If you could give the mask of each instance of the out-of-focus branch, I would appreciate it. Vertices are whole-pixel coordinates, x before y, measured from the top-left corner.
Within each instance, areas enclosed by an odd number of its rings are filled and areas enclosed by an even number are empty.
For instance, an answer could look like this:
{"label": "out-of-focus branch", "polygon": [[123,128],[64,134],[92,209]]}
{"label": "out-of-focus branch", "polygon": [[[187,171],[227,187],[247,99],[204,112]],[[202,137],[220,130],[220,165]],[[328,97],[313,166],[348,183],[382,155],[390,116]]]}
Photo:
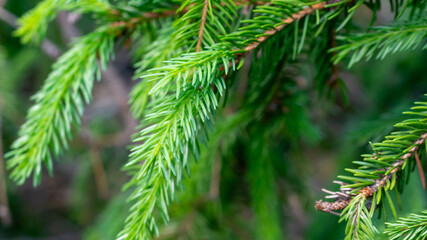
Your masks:
{"label": "out-of-focus branch", "polygon": [[123,146],[129,144],[131,135],[133,134],[138,124],[136,120],[132,116],[129,111],[128,98],[128,89],[125,84],[125,80],[121,77],[117,68],[110,64],[107,70],[102,72],[102,78],[111,92],[111,96],[117,104],[119,111],[120,117],[124,127],[124,128],[121,132],[105,135],[99,138],[95,138],[90,132],[84,124],[82,124],[81,132],[81,136],[85,141],[95,143],[98,147],[102,147]]}
{"label": "out-of-focus branch", "polygon": [[10,25],[15,28],[19,27],[18,26],[16,22],[17,18],[12,14],[4,9],[4,8],[0,6],[0,19]]}
{"label": "out-of-focus branch", "polygon": [[107,177],[103,166],[102,161],[101,155],[98,146],[92,144],[89,148],[90,148],[89,151],[95,178],[96,186],[97,186],[98,196],[103,199],[107,199],[109,194],[109,191]]}
{"label": "out-of-focus branch", "polygon": [[217,158],[215,158],[213,164],[212,172],[211,176],[210,189],[208,194],[208,198],[212,200],[216,199],[219,197],[220,187],[221,173],[222,163],[221,159]]}
{"label": "out-of-focus branch", "polygon": [[[44,39],[41,44],[41,48],[46,55],[53,59],[54,59],[58,58],[61,54],[61,50],[52,42],[46,39]],[[8,11],[6,10],[0,5],[0,19],[14,28],[18,28],[19,26],[17,23],[17,17]]]}
{"label": "out-of-focus branch", "polygon": [[11,224],[12,220],[9,208],[8,200],[7,196],[6,179],[4,164],[3,153],[2,131],[2,123],[1,108],[0,110],[0,220],[4,226],[8,226]]}
{"label": "out-of-focus branch", "polygon": [[115,136],[116,139],[112,142],[118,145],[126,145],[130,142],[130,137],[134,132],[138,124],[137,122],[130,113],[129,109],[128,100],[128,89],[123,78],[121,77],[117,68],[112,65],[110,65],[108,69],[103,72],[102,76],[109,86],[112,92],[116,102],[120,110],[120,115],[125,127],[121,134]]}
{"label": "out-of-focus branch", "polygon": [[65,42],[69,43],[71,39],[78,37],[81,35],[80,31],[73,25],[80,17],[82,15],[72,13],[64,12],[60,12],[57,17],[57,23],[59,24],[62,37],[64,41]]}
{"label": "out-of-focus branch", "polygon": [[[4,164],[3,152],[2,125],[2,120],[1,107],[2,99],[0,95],[0,222],[5,226],[9,226],[12,222],[12,218],[10,212],[8,201],[6,183],[6,176]],[[3,21],[8,21],[8,19],[11,19],[11,16],[8,16],[8,12],[5,12],[3,8],[2,8],[6,2],[5,0],[0,0],[0,19],[5,20]],[[13,14],[12,17],[13,19]]]}

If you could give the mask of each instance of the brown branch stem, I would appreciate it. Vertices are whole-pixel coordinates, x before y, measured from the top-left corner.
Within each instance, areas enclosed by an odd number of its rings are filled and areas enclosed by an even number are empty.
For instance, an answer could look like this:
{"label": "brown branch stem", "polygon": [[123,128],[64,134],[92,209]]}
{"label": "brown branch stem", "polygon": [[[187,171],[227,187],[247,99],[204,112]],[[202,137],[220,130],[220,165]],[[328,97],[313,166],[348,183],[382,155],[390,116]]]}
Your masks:
{"label": "brown branch stem", "polygon": [[415,152],[415,157],[419,172],[421,181],[423,186],[424,191],[426,188],[426,182],[424,174],[424,172],[419,156],[417,152]]}
{"label": "brown branch stem", "polygon": [[207,12],[209,5],[209,0],[205,0],[204,3],[204,5],[202,13],[201,22],[198,34],[198,39],[196,47],[196,51],[198,52],[200,51],[202,46],[203,36],[204,31],[207,17]]}
{"label": "brown branch stem", "polygon": [[325,8],[327,4],[326,0],[325,2],[321,2],[308,7],[296,13],[292,14],[292,16],[282,20],[282,25],[278,26],[274,29],[268,30],[263,34],[263,36],[257,38],[257,42],[251,44],[244,48],[248,53],[256,48],[263,42],[271,36],[282,30],[288,25],[294,22],[299,20],[308,15],[309,15],[315,11],[318,10]]}
{"label": "brown branch stem", "polygon": [[96,188],[98,192],[98,196],[103,199],[107,199],[109,194],[109,191],[107,177],[104,169],[100,152],[99,147],[95,146],[97,145],[92,144],[90,147],[89,154],[90,152],[90,157],[95,178]]}

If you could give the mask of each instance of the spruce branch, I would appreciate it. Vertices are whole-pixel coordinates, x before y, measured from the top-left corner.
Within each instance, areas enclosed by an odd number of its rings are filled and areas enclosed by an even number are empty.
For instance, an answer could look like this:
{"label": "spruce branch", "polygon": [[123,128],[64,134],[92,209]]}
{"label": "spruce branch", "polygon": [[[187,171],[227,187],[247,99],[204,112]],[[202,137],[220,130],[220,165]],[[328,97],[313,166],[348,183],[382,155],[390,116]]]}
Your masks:
{"label": "spruce branch", "polygon": [[[200,138],[204,142],[208,137],[214,114],[218,107],[219,95],[223,95],[225,91],[225,77],[238,69],[241,62],[246,55],[257,48],[263,43],[289,25],[318,10],[325,9],[327,2],[308,4],[304,2],[275,1],[272,6],[260,6],[256,9],[260,15],[252,20],[249,25],[236,32],[227,35],[221,38],[221,42],[212,45],[209,49],[199,52],[185,53],[178,57],[166,61],[164,66],[149,70],[143,77],[144,81],[154,83],[148,94],[157,97],[153,98],[144,123],[148,126],[141,131],[133,141],[143,143],[132,148],[129,161],[124,168],[131,173],[132,178],[126,187],[134,186],[135,190],[130,199],[134,203],[124,229],[119,235],[118,239],[147,239],[153,234],[158,232],[154,212],[157,208],[164,221],[169,219],[167,208],[174,195],[175,189],[181,185],[184,171],[187,169],[190,151],[197,160],[199,153],[198,147]],[[285,18],[264,18],[263,14],[270,15],[273,9],[279,12],[286,12]]]}
{"label": "spruce branch", "polygon": [[404,240],[421,240],[427,238],[427,209],[418,214],[411,214],[407,217],[402,217],[398,219],[395,223],[386,223],[387,227],[385,231],[389,236],[391,240],[395,240],[399,239]]}
{"label": "spruce branch", "polygon": [[6,154],[8,168],[13,169],[10,177],[21,185],[33,173],[35,186],[40,182],[41,176],[42,163],[44,162],[50,174],[52,174],[52,160],[68,147],[68,142],[71,138],[72,127],[78,127],[84,107],[91,99],[91,91],[96,74],[99,79],[100,68],[105,68],[107,63],[113,54],[115,34],[120,33],[119,29],[111,29],[107,27],[102,27],[84,37],[77,43],[54,64],[52,71],[41,90],[32,97],[36,104],[28,111],[26,123],[22,126],[19,132],[19,137],[12,146],[12,150]]}
{"label": "spruce branch", "polygon": [[427,44],[422,45],[427,36],[427,19],[422,20],[402,23],[398,23],[388,26],[375,27],[371,33],[360,34],[348,37],[341,37],[338,39],[345,43],[345,44],[329,50],[336,53],[333,59],[335,64],[343,60],[347,55],[351,55],[348,65],[350,67],[363,59],[369,60],[374,57],[377,59],[383,59],[390,54],[393,54],[400,51],[413,50],[421,45],[422,49],[427,49]]}
{"label": "spruce branch", "polygon": [[[198,149],[195,137],[197,133],[207,131],[206,127],[211,124],[213,111],[218,107],[218,101],[212,88],[207,84],[200,88],[189,83],[176,99],[175,94],[166,96],[154,103],[153,114],[147,115],[146,122],[149,126],[141,131],[138,138],[134,139],[135,142],[145,141],[142,145],[137,146],[132,149],[131,158],[125,168],[135,175],[128,184],[138,186],[131,198],[136,201],[129,217],[125,228],[120,235],[120,239],[146,239],[149,235],[149,230],[157,232],[153,213],[154,204],[158,206],[163,218],[168,221],[167,206],[171,200],[170,196],[174,195],[175,187],[182,179],[182,175],[188,165],[189,152],[192,151],[194,155],[198,155]],[[211,73],[214,78],[210,81],[221,94],[225,91],[225,85],[217,71]],[[142,167],[138,163],[144,159]]]}
{"label": "spruce branch", "polygon": [[[358,169],[345,169],[355,176],[337,176],[341,179],[351,183],[336,182],[341,185],[340,191],[334,191],[323,190],[330,195],[325,198],[334,198],[335,202],[328,202],[318,201],[315,206],[317,210],[325,212],[333,213],[333,211],[342,210],[341,214],[341,220],[347,220],[357,218],[356,221],[360,221],[363,216],[362,222],[367,226],[366,217],[356,212],[348,211],[356,205],[362,206],[361,202],[363,201],[366,208],[369,212],[369,218],[373,218],[372,217],[377,205],[387,202],[395,217],[397,216],[394,205],[390,197],[389,191],[393,190],[397,186],[403,187],[401,179],[405,169],[409,171],[407,165],[412,161],[417,160],[419,148],[425,144],[427,137],[427,133],[425,121],[425,111],[427,108],[427,102],[415,102],[416,106],[411,108],[412,111],[405,112],[405,114],[414,115],[418,118],[408,119],[394,126],[403,130],[401,131],[396,131],[389,135],[383,142],[373,144],[374,153],[363,155],[363,161],[355,161],[354,163],[360,166]],[[347,237],[352,237],[355,233],[346,230]],[[359,234],[365,234],[365,228],[357,230]]]}
{"label": "spruce branch", "polygon": [[248,43],[250,41],[256,40],[251,44],[245,47],[244,48],[245,52],[249,52],[253,50],[258,47],[261,43],[268,39],[271,36],[282,30],[288,25],[294,22],[299,20],[308,15],[311,14],[317,10],[323,9],[327,6],[327,2],[321,2],[312,5],[297,12],[292,14],[288,18],[284,19],[280,22],[273,28],[264,32],[261,36],[255,38],[257,39],[248,39]]}

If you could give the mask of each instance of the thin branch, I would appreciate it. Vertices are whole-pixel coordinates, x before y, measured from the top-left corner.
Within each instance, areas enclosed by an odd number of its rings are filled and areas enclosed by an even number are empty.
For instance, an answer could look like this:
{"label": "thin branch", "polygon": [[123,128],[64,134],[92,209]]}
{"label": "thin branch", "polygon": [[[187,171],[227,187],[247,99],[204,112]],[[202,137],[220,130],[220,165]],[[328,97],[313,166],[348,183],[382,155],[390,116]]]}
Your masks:
{"label": "thin branch", "polygon": [[0,20],[4,21],[5,22],[14,28],[17,28],[18,26],[16,22],[17,18],[11,13],[6,10],[2,7],[0,7]]}
{"label": "thin branch", "polygon": [[90,157],[92,164],[93,172],[94,172],[96,187],[97,185],[98,196],[103,199],[107,199],[109,192],[107,177],[102,163],[102,160],[99,148],[96,145],[92,144],[89,149]]}
{"label": "thin branch", "polygon": [[47,39],[44,39],[41,44],[41,48],[46,55],[52,59],[57,59],[61,54],[62,56],[62,51],[51,41]]}
{"label": "thin branch", "polygon": [[198,35],[198,39],[196,47],[196,51],[199,52],[201,49],[203,39],[203,35],[205,27],[207,16],[207,12],[209,5],[209,0],[205,0],[204,3],[204,5],[202,13],[201,22]]}
{"label": "thin branch", "polygon": [[210,189],[209,188],[208,198],[211,200],[217,199],[219,197],[220,189],[221,171],[222,163],[221,159],[215,158],[213,164],[211,176]]}
{"label": "thin branch", "polygon": [[[347,197],[340,197],[336,198],[335,202],[322,202],[322,200],[316,202],[315,207],[317,210],[330,213],[332,211],[341,210],[345,208],[351,201],[353,196],[363,196],[367,198],[372,196],[386,185],[388,180],[392,179],[393,176],[401,169],[403,165],[410,157],[415,156],[416,160],[419,157],[417,152],[420,146],[426,142],[427,136],[427,132],[426,134],[421,135],[419,139],[414,143],[412,148],[391,166],[385,169],[385,171],[390,173],[377,180],[371,185],[361,189],[357,195],[349,193],[354,189],[350,188],[341,188],[341,190],[349,196]],[[333,193],[336,194],[337,192]]]}

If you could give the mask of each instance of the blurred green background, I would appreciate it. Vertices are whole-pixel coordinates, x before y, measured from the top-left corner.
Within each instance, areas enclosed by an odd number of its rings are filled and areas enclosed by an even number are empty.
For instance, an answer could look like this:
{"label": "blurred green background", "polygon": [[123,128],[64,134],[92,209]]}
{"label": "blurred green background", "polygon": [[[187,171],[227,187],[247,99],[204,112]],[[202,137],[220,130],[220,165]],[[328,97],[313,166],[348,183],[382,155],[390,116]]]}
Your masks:
{"label": "blurred green background", "polygon": [[[310,74],[305,74],[309,99],[305,100],[304,110],[309,114],[314,130],[307,131],[309,136],[301,137],[293,148],[288,139],[276,143],[278,149],[286,148],[287,153],[280,165],[268,170],[278,176],[279,213],[283,239],[344,239],[344,224],[336,224],[339,217],[315,211],[314,201],[324,198],[320,188],[337,189],[331,181],[363,153],[370,152],[368,141],[378,141],[392,130],[393,124],[403,119],[401,113],[427,93],[427,77],[425,70],[427,59],[426,50],[388,56],[383,62],[374,60],[358,64],[349,70],[341,65],[340,75],[347,87],[348,106],[341,96],[331,99],[319,98],[311,89]],[[34,189],[30,181],[20,187],[6,179],[8,201],[10,210],[11,222],[0,223],[0,240],[58,239],[113,239],[122,226],[129,207],[125,200],[128,193],[120,190],[128,178],[120,168],[127,159],[129,138],[136,124],[128,112],[126,105],[128,91],[135,84],[132,80],[133,69],[130,58],[126,51],[120,50],[109,71],[104,74],[101,82],[96,84],[93,101],[86,109],[81,130],[73,140],[69,149],[55,166],[54,176],[44,175],[41,185]],[[188,183],[187,191],[180,194],[180,202],[171,207],[172,222],[161,231],[160,239],[254,239],[253,214],[248,202],[250,192],[247,186],[252,176],[245,176],[248,155],[229,149],[222,155],[223,162],[216,159],[192,167],[212,169],[212,179],[200,177],[197,185]],[[6,22],[10,17],[1,10],[0,33],[0,109],[2,121],[1,134],[3,149],[7,152],[25,118],[26,111],[31,105],[30,97],[38,90],[49,72],[54,59],[38,46],[24,46],[12,35],[14,28]],[[89,17],[63,13],[51,25],[47,38],[55,44],[60,52],[65,51],[72,38],[89,31],[93,25]],[[421,186],[418,172],[414,172],[403,195],[400,214],[427,209],[426,195]],[[31,0],[0,1],[0,8],[16,16],[20,16],[34,6],[39,1]],[[365,27],[371,14],[362,8],[355,17],[355,23]],[[214,200],[203,198],[203,194],[216,180],[219,190]],[[386,6],[377,19],[378,23],[389,23],[392,18]],[[222,144],[230,139],[218,139],[217,144]],[[255,143],[251,148],[257,155],[257,147]],[[387,220],[393,220],[390,213]],[[231,162],[225,159],[238,159]],[[266,216],[266,222],[272,216]],[[377,226],[382,226],[382,219]]]}

